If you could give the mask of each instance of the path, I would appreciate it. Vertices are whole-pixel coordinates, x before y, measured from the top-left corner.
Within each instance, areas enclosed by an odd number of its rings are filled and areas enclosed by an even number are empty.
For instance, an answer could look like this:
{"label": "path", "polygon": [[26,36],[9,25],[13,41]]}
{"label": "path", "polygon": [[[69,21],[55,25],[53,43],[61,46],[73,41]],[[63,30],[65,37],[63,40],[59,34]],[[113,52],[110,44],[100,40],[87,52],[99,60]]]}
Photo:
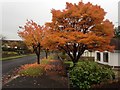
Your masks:
{"label": "path", "polygon": [[[16,72],[17,68],[21,66],[21,65],[28,64],[36,62],[37,58],[36,59],[36,55],[29,55],[31,56],[27,56],[20,58],[10,60],[2,61],[2,82],[4,83],[5,82],[10,78],[14,76],[15,73],[16,75]],[[43,52],[41,55],[41,58],[45,56],[45,55]]]}
{"label": "path", "polygon": [[4,90],[4,88],[12,88],[12,90],[18,88],[20,89],[21,87],[21,89],[26,88],[42,88],[40,89],[46,88],[50,89],[61,88],[61,89],[66,88],[66,90],[67,90],[68,86],[68,78],[67,78],[63,64],[62,65],[61,61],[57,60],[52,60],[51,59],[50,64],[48,64],[45,68],[45,72],[46,70],[45,74],[39,77],[19,77],[8,83],[9,84],[4,85],[3,89]]}

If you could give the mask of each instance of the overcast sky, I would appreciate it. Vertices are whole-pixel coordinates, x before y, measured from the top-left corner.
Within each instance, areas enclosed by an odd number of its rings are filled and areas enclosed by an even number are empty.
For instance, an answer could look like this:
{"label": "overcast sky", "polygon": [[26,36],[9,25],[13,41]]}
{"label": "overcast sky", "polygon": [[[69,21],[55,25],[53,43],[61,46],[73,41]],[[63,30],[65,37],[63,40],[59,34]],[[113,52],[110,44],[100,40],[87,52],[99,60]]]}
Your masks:
{"label": "overcast sky", "polygon": [[[61,9],[61,10],[65,8],[66,1],[67,2],[77,3],[81,0],[38,0],[22,0],[15,2],[15,0],[11,0],[11,2],[7,0],[3,0],[5,1],[1,3],[0,6],[2,6],[2,9],[0,7],[0,15],[2,15],[2,22],[0,22],[0,26],[2,23],[2,34],[9,39],[20,39],[17,34],[18,29],[19,26],[23,26],[25,24],[26,20],[27,19],[31,19],[38,23],[38,24],[43,25],[44,25],[45,22],[47,22],[51,21],[52,16],[51,12],[50,14],[52,8],[57,9]],[[107,12],[106,17],[108,19],[113,22],[114,25],[117,26],[118,18],[118,1],[120,1],[120,0],[83,0],[84,3],[90,2],[94,4],[94,5],[96,4],[101,6]],[[2,14],[1,11],[1,9],[2,10]],[[1,21],[1,16],[0,19]]]}

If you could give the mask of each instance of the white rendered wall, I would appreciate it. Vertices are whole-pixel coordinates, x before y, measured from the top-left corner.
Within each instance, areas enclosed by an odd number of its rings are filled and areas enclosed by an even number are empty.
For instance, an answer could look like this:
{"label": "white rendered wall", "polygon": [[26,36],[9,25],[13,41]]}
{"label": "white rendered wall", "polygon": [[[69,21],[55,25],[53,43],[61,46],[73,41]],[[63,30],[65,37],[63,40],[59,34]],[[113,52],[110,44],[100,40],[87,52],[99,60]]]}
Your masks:
{"label": "white rendered wall", "polygon": [[90,52],[87,50],[86,49],[82,55],[84,57],[95,57],[95,52]]}
{"label": "white rendered wall", "polygon": [[120,53],[118,53],[118,66],[120,66]]}
{"label": "white rendered wall", "polygon": [[[110,52],[108,52],[108,62],[104,62],[103,59],[103,52],[95,51],[95,62],[102,63],[100,64],[110,65]],[[100,61],[97,60],[97,52],[101,53],[100,54]]]}
{"label": "white rendered wall", "polygon": [[120,53],[114,52],[115,53],[110,53],[110,66],[120,66],[120,59],[119,61],[120,57]]}
{"label": "white rendered wall", "polygon": [[[108,52],[108,62],[104,62],[103,59],[103,52],[95,51],[95,61],[102,64],[113,66],[120,66],[120,52],[112,52],[114,53]],[[97,60],[97,52],[101,53],[100,54],[100,61]]]}

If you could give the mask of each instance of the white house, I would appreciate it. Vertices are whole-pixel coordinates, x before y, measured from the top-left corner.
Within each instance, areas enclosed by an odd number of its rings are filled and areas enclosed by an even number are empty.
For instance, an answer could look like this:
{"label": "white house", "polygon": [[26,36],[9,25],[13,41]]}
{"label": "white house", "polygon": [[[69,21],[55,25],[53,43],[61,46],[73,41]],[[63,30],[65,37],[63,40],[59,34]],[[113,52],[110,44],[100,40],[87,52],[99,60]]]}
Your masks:
{"label": "white house", "polygon": [[82,57],[95,57],[95,52],[91,52],[87,50],[86,49],[82,55]]}
{"label": "white house", "polygon": [[114,37],[111,41],[110,45],[114,45],[115,47],[114,52],[110,52],[106,51],[103,52],[95,51],[95,62],[96,62],[107,65],[112,66],[114,68],[120,68],[120,39],[115,38]]}

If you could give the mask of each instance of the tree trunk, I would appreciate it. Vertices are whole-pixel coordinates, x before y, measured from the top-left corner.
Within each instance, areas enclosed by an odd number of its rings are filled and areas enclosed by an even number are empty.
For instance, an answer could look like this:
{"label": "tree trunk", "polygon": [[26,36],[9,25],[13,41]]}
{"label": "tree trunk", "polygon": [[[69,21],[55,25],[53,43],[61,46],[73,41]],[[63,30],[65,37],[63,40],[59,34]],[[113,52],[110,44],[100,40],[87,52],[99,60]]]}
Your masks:
{"label": "tree trunk", "polygon": [[[76,64],[80,58],[81,56],[84,52],[86,48],[86,45],[82,44],[84,45],[77,45],[75,42],[72,48],[70,48],[72,47],[68,45],[67,44],[65,48],[61,46],[59,46],[60,48],[66,52],[71,59],[74,65],[72,66],[75,67],[76,65]],[[71,53],[72,51],[72,55]]]}
{"label": "tree trunk", "polygon": [[46,52],[46,60],[48,57],[48,52]]}
{"label": "tree trunk", "polygon": [[33,49],[37,57],[37,64],[40,64],[40,53],[41,47],[39,42],[37,46],[33,44]]}
{"label": "tree trunk", "polygon": [[37,55],[37,64],[40,64],[40,55]]}
{"label": "tree trunk", "polygon": [[48,56],[48,50],[45,50],[46,58],[47,60]]}
{"label": "tree trunk", "polygon": [[77,59],[77,57],[78,56],[75,57],[76,59],[74,59],[72,60],[73,64],[73,67],[75,67],[79,59],[80,58]]}
{"label": "tree trunk", "polygon": [[38,47],[38,64],[40,64],[40,53],[41,47],[39,42]]}
{"label": "tree trunk", "polygon": [[48,58],[49,49],[45,49],[46,59]]}

